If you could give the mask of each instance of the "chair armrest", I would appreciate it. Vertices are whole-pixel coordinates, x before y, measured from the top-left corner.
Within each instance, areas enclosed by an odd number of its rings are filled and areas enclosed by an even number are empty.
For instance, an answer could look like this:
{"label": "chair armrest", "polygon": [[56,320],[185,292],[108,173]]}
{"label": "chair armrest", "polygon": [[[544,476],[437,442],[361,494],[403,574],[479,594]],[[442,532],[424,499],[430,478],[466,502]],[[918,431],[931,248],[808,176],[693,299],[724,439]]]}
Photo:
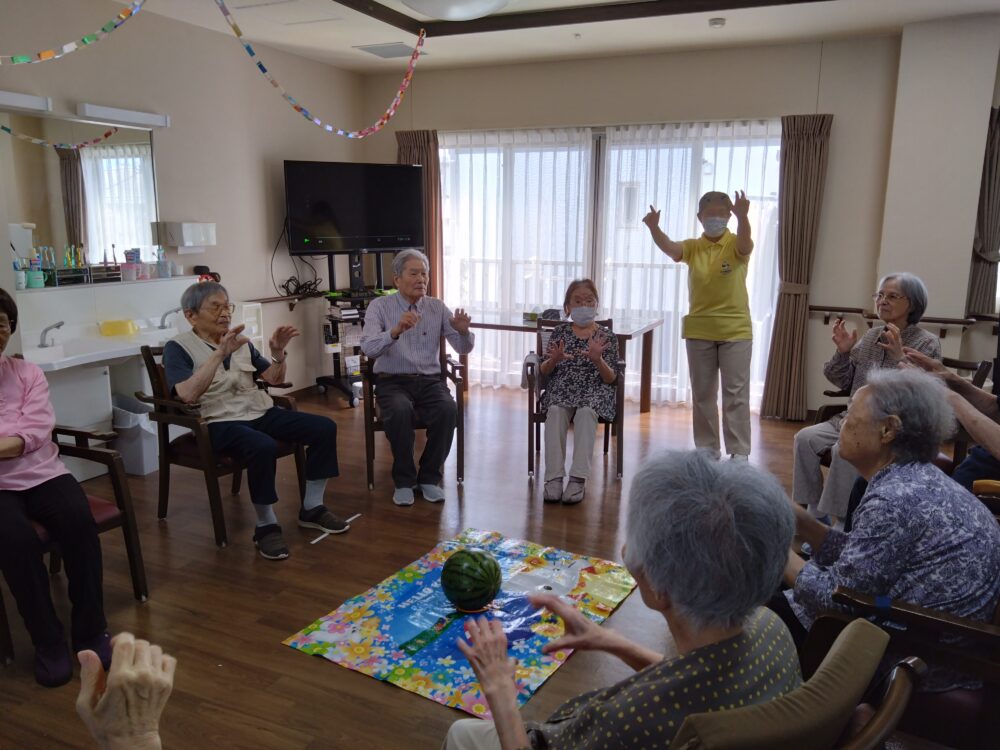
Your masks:
{"label": "chair armrest", "polygon": [[[112,431],[93,431],[83,430],[57,425],[53,428],[52,434],[54,441],[58,442],[57,437],[69,437],[74,438],[77,446],[84,447],[88,447],[91,441],[105,443],[115,440],[118,436],[116,432]],[[59,443],[60,446],[67,444]]]}
{"label": "chair armrest", "polygon": [[[200,414],[200,403],[195,403],[189,404],[176,399],[163,399],[148,395],[142,392],[137,391],[134,395],[140,402],[152,405],[156,407],[173,410],[181,414],[196,416]],[[150,414],[151,419],[154,415]],[[160,412],[152,412],[155,414]]]}
{"label": "chair armrest", "polygon": [[850,391],[846,389],[840,389],[838,390],[824,390],[822,394],[828,397],[839,398],[850,398]]}
{"label": "chair armrest", "polygon": [[834,416],[846,410],[848,406],[845,404],[823,404],[817,411],[815,423],[820,424],[830,419]]}
{"label": "chair armrest", "polygon": [[275,383],[271,383],[265,380],[259,378],[255,380],[255,384],[259,389],[267,391],[272,388],[283,389],[288,389],[293,387],[293,384],[289,382]]}
{"label": "chair armrest", "polygon": [[991,496],[1000,497],[1000,481],[989,479],[980,479],[974,481],[972,490],[975,495],[982,496]]}
{"label": "chair armrest", "polygon": [[876,606],[876,598],[839,585],[833,593],[833,600],[837,603],[848,607],[862,616],[874,616],[930,633],[955,635],[990,643],[995,647],[1000,646],[1000,626],[964,618],[901,601],[891,600],[887,606]]}
{"label": "chair armrest", "polygon": [[445,359],[445,376],[450,380],[457,385],[461,384],[464,380],[466,367],[449,355]]}

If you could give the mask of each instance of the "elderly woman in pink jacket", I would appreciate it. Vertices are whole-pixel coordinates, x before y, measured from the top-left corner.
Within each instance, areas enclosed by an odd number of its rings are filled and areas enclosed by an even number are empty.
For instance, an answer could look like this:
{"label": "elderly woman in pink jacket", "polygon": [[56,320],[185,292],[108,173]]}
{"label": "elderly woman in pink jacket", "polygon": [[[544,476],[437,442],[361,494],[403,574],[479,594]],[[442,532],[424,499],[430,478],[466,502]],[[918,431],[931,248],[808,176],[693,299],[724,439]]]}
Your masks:
{"label": "elderly woman in pink jacket", "polygon": [[35,647],[34,675],[39,683],[50,688],[65,684],[72,678],[73,664],[62,626],[56,614],[49,591],[49,576],[43,561],[43,548],[31,522],[44,526],[58,546],[65,564],[72,607],[71,635],[73,651],[95,650],[106,668],[110,663],[111,649],[103,607],[101,550],[96,526],[83,490],[60,460],[51,435],[55,422],[45,377],[36,365],[3,354],[17,323],[17,306],[9,294],[0,288],[0,567]]}

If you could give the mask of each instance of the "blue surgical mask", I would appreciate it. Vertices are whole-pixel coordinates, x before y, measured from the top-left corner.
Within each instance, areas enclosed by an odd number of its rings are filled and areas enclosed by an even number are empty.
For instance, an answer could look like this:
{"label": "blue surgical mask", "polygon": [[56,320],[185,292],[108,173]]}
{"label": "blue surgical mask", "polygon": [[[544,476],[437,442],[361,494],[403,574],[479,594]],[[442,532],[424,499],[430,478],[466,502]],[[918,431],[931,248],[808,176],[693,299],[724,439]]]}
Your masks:
{"label": "blue surgical mask", "polygon": [[585,326],[589,325],[596,319],[597,313],[597,309],[593,307],[575,307],[570,312],[570,318],[572,322],[579,326]]}
{"label": "blue surgical mask", "polygon": [[706,236],[713,237],[719,236],[726,230],[729,219],[724,217],[707,217],[702,221]]}

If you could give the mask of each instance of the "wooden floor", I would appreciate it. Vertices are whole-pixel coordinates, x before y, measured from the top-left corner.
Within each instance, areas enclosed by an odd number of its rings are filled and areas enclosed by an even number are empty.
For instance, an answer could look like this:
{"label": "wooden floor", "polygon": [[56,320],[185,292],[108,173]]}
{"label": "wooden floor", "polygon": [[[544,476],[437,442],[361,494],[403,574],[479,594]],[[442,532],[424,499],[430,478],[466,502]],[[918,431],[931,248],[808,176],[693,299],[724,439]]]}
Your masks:
{"label": "wooden floor", "polygon": [[[180,660],[175,688],[161,725],[165,748],[275,748],[438,748],[450,723],[465,714],[281,645],[282,640],[425,553],[438,541],[469,527],[488,529],[585,554],[619,560],[630,477],[641,460],[657,450],[691,448],[689,409],[657,408],[641,416],[633,403],[625,419],[625,474],[619,482],[612,458],[597,457],[585,502],[575,507],[542,504],[540,483],[527,479],[526,395],[521,391],[473,389],[468,396],[466,482],[456,487],[453,456],[446,467],[446,503],[398,508],[391,503],[390,452],[384,437],[377,438],[377,487],[369,493],[365,479],[362,409],[350,409],[334,394],[298,393],[301,409],[330,415],[338,422],[341,477],[330,483],[326,504],[342,517],[362,513],[348,534],[309,544],[318,534],[296,527],[297,493],[290,459],[279,462],[279,515],[292,558],[273,563],[258,557],[251,541],[254,518],[245,487],[241,498],[225,496],[230,547],[215,548],[202,475],[175,467],[169,517],[165,523],[156,520],[157,474],[130,478],[152,597],[142,605],[133,600],[120,533],[103,534],[106,613],[112,631],[129,630],[161,645]],[[0,750],[94,748],[74,712],[77,683],[53,690],[35,685],[31,672],[32,650],[7,589],[3,590],[18,652],[14,664],[0,672]],[[626,676],[628,669],[607,655],[581,653],[573,656],[525,706],[526,718],[544,718],[566,698]],[[754,462],[774,472],[787,488],[790,484],[792,435],[802,425],[758,420],[754,417]],[[663,619],[652,615],[634,595],[611,617],[609,624],[650,647],[671,648]],[[53,578],[53,596],[64,622],[69,622],[65,576]],[[107,487],[100,478],[87,485],[97,495]]]}

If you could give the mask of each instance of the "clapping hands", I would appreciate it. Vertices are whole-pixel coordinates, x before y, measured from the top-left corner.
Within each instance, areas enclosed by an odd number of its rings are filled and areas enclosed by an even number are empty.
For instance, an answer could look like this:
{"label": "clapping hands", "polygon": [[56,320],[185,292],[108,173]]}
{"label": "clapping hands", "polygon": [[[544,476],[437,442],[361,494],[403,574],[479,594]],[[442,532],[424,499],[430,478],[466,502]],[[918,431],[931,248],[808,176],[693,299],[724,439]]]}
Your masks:
{"label": "clapping hands", "polygon": [[878,346],[887,352],[894,360],[899,361],[904,360],[904,356],[900,329],[895,325],[891,323],[887,323],[883,330],[878,343]]}
{"label": "clapping hands", "polygon": [[858,341],[858,334],[857,330],[848,331],[845,322],[843,318],[839,318],[833,323],[832,339],[838,351],[843,354],[849,353]]}
{"label": "clapping hands", "polygon": [[600,362],[609,345],[607,334],[597,329],[588,341],[588,356],[590,360],[596,364]]}
{"label": "clapping hands", "polygon": [[245,325],[241,324],[225,332],[222,338],[219,347],[224,359],[227,358],[243,346],[249,343],[249,339],[241,334],[245,328]]}
{"label": "clapping hands", "polygon": [[279,326],[273,333],[269,341],[269,346],[271,351],[274,356],[282,356],[282,355],[291,339],[300,335],[300,333],[294,326]]}

